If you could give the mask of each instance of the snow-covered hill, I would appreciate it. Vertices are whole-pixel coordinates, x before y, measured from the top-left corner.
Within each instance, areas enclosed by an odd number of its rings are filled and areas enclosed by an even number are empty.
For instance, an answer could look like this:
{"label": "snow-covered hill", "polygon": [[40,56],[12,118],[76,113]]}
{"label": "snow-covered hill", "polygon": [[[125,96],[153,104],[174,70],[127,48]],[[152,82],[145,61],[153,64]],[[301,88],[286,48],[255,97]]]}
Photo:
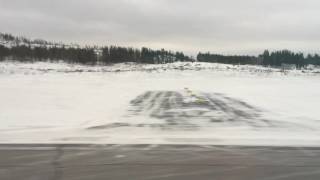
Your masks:
{"label": "snow-covered hill", "polygon": [[60,42],[59,43],[55,42],[50,42],[45,40],[39,39],[35,39],[33,40],[22,37],[16,37],[9,34],[1,33],[0,34],[0,45],[2,45],[8,48],[11,48],[17,46],[25,46],[33,48],[38,47],[45,47],[49,48],[56,47],[74,48],[78,48],[81,46],[75,43],[67,44]]}

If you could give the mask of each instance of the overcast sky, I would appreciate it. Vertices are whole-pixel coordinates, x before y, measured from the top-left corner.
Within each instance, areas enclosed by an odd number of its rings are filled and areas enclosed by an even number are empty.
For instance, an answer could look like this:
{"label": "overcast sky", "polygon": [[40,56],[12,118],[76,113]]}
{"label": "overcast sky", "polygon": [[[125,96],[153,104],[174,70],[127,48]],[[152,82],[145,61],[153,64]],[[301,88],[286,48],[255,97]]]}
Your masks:
{"label": "overcast sky", "polygon": [[256,54],[266,49],[289,49],[306,52],[320,52],[320,0],[314,0],[0,0],[0,31],[35,38],[85,44],[112,45],[120,45],[138,47],[145,46],[153,48],[162,48],[184,51],[189,54],[194,54],[199,51],[208,51],[226,54]]}

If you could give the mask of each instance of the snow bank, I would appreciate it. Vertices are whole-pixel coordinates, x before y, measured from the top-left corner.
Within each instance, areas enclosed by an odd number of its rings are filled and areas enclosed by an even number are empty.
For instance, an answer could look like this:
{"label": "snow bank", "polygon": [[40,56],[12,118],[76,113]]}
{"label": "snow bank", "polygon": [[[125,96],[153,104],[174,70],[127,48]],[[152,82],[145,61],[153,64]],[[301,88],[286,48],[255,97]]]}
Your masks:
{"label": "snow bank", "polygon": [[29,62],[25,63],[10,61],[0,62],[0,74],[34,74],[57,73],[74,73],[97,72],[130,72],[134,71],[143,72],[153,72],[178,71],[176,70],[185,71],[201,71],[205,70],[210,71],[221,71],[227,73],[244,73],[256,75],[260,74],[297,75],[316,75],[320,74],[320,68],[315,66],[309,66],[303,69],[298,70],[296,69],[288,70],[284,70],[280,68],[275,68],[259,66],[247,65],[234,65],[214,63],[201,63],[197,62],[193,63],[189,62],[178,62],[166,64],[146,64],[128,63],[124,63],[112,64],[104,66],[100,65],[96,66],[88,66],[77,64],[67,64],[63,62],[39,62],[31,63]]}

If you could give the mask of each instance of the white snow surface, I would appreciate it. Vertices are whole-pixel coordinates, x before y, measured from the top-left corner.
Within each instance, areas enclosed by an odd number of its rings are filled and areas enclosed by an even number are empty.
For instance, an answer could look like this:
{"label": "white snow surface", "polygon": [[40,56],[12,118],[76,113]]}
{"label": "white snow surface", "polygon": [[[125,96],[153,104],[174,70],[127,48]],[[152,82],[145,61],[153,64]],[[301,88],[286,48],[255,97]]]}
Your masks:
{"label": "white snow surface", "polygon": [[101,66],[70,65],[62,63],[39,62],[35,63],[6,62],[0,62],[0,143],[4,144],[13,143],[24,143],[103,144],[185,144],[208,145],[288,146],[320,146],[320,78],[319,69],[315,68],[304,70],[284,70],[255,66],[236,66],[219,64],[199,63],[178,63],[158,65],[145,65],[130,63]]}

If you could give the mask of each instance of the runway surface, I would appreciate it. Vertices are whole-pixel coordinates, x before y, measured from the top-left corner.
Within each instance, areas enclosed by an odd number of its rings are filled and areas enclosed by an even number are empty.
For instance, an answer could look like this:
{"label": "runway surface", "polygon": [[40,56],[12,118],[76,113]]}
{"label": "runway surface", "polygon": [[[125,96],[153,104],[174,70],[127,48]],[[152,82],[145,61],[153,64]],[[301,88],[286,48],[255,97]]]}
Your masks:
{"label": "runway surface", "polygon": [[212,180],[214,179],[221,180],[313,180],[320,179],[320,148],[278,147],[252,147],[230,146],[205,146],[177,145],[35,145],[16,145],[4,144],[0,146],[0,179],[3,180],[161,180]]}

